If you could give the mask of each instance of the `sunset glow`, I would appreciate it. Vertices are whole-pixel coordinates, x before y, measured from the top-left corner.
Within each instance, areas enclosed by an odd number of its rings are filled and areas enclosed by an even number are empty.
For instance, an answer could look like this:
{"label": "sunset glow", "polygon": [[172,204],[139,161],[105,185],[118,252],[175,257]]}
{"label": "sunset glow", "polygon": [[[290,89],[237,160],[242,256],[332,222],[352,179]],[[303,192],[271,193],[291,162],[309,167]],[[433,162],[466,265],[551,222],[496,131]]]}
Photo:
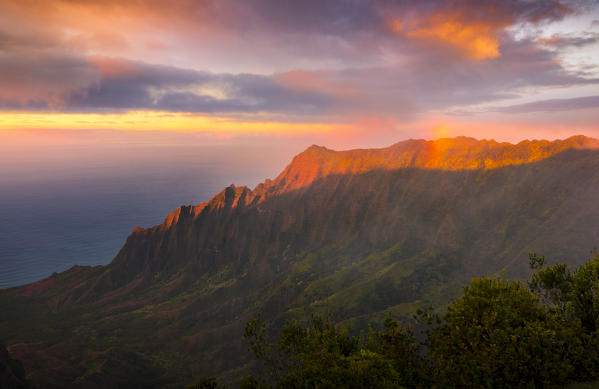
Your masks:
{"label": "sunset glow", "polygon": [[302,133],[326,133],[336,127],[330,124],[314,123],[289,123],[273,121],[253,121],[249,118],[237,120],[232,118],[222,117],[203,116],[185,113],[152,111],[131,111],[123,114],[113,113],[102,114],[98,113],[50,113],[28,112],[13,112],[0,114],[0,130],[38,129],[63,130],[86,130],[101,129],[145,131],[210,132],[221,132],[225,134],[245,133],[258,134],[277,133],[291,135]]}
{"label": "sunset glow", "polygon": [[200,132],[236,136],[244,134],[274,134],[301,137],[308,143],[323,142],[337,148],[350,144],[385,145],[406,138],[460,135],[465,127],[476,138],[498,137],[515,140],[539,135],[539,128],[548,127],[547,137],[566,136],[580,131],[597,136],[599,93],[594,88],[599,82],[599,7],[593,2],[472,1],[420,3],[364,1],[323,3],[308,1],[286,6],[277,2],[177,2],[172,6],[150,0],[138,2],[52,0],[47,2],[9,1],[0,4],[0,130],[107,129],[115,130]]}

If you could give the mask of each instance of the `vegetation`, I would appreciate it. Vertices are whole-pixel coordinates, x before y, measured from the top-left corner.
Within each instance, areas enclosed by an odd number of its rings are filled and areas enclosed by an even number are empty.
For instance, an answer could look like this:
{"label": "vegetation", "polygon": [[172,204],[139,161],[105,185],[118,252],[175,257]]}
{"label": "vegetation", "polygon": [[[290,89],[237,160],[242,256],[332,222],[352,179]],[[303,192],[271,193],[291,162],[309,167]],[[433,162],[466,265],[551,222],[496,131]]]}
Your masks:
{"label": "vegetation", "polygon": [[429,340],[429,356],[434,363],[432,373],[439,384],[444,387],[474,388],[479,387],[549,387],[563,385],[574,369],[570,358],[576,350],[571,350],[573,335],[559,318],[551,315],[545,307],[539,304],[538,298],[520,282],[482,278],[473,280],[470,286],[465,288],[464,295],[447,309],[442,326],[433,331]]}
{"label": "vegetation", "polygon": [[418,354],[418,348],[412,331],[401,327],[391,319],[385,320],[385,331],[371,331],[368,338],[350,335],[347,329],[337,327],[329,317],[325,320],[317,316],[313,316],[308,326],[304,327],[293,321],[284,327],[276,344],[267,343],[264,335],[266,329],[259,319],[251,320],[246,327],[245,336],[249,339],[254,353],[261,361],[262,379],[256,379],[254,375],[242,381],[244,387],[250,387],[249,382],[253,383],[255,387],[267,387],[271,385],[283,388],[310,388],[314,387],[327,388],[364,388],[368,387],[389,388],[418,385],[425,377],[421,377],[424,361]]}
{"label": "vegetation", "polygon": [[[564,263],[546,267],[544,258],[531,253],[529,262],[534,271],[528,282],[509,281],[499,277],[473,279],[460,298],[451,303],[442,317],[421,310],[418,316],[419,322],[428,326],[423,339],[419,341],[412,327],[402,325],[387,316],[382,330],[369,329],[368,334],[352,335],[346,327],[334,323],[330,315],[325,320],[315,314],[305,326],[290,320],[280,332],[277,341],[273,343],[268,340],[266,324],[258,317],[246,323],[245,335],[258,362],[252,374],[238,383],[241,388],[502,388],[550,388],[597,380],[599,371],[599,322],[599,255],[572,271]],[[218,388],[215,379],[203,379],[194,388]]]}

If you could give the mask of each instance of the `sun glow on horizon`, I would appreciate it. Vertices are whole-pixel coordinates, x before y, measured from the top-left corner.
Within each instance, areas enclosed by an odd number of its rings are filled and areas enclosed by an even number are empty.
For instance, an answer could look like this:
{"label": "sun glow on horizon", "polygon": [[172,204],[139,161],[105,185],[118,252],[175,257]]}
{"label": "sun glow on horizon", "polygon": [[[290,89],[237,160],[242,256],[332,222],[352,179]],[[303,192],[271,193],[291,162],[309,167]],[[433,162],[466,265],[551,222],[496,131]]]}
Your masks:
{"label": "sun glow on horizon", "polygon": [[214,116],[208,116],[185,113],[154,111],[131,111],[123,113],[67,113],[57,112],[53,113],[31,112],[4,112],[0,114],[0,130],[39,129],[89,130],[94,129],[126,130],[133,131],[165,131],[188,132],[219,132],[235,134],[266,134],[273,133],[290,135],[308,133],[327,133],[338,127],[338,125],[323,123],[303,123],[285,122],[274,120],[253,120],[253,116],[246,119]]}

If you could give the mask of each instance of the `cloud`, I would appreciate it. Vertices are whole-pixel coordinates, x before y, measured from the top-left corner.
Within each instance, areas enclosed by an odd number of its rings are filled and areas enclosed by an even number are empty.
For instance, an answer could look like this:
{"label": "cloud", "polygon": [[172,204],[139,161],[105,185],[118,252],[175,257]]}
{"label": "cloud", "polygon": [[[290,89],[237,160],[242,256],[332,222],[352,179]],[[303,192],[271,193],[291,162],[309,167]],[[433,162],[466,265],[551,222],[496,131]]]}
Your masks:
{"label": "cloud", "polygon": [[[152,0],[131,2],[79,0],[57,0],[37,2],[7,0],[0,4],[0,12],[7,16],[0,21],[0,109],[56,110],[70,112],[121,112],[131,110],[148,110],[241,116],[273,117],[289,121],[340,121],[355,117],[380,117],[410,121],[419,115],[518,97],[525,88],[564,87],[598,82],[583,73],[565,70],[554,48],[533,38],[517,39],[509,29],[521,24],[534,26],[559,20],[577,12],[577,2],[510,0],[422,1],[344,0],[335,2],[278,0],[250,0],[246,1],[218,0],[161,2]],[[590,36],[559,36],[562,41],[551,43],[581,47]],[[244,71],[227,71],[231,67]]]}
{"label": "cloud", "polygon": [[[0,90],[0,103],[4,109],[41,109],[56,108],[68,112],[117,112],[131,110],[149,110],[214,114],[218,113],[237,114],[284,114],[290,116],[307,116],[321,114],[333,103],[334,97],[323,90],[295,88],[280,81],[286,77],[245,74],[217,74],[162,65],[154,65],[120,59],[95,56],[84,61],[70,58],[52,61],[45,57],[46,68],[35,66],[31,69],[25,68],[36,63],[30,58],[23,62],[13,63],[0,56],[0,78],[6,86],[11,81],[12,87]],[[27,88],[30,83],[33,88]]]}
{"label": "cloud", "polygon": [[[130,110],[148,110],[212,114],[273,116],[288,121],[343,120],[347,117],[381,116],[409,120],[419,113],[442,110],[517,97],[520,89],[528,87],[557,87],[595,83],[599,80],[585,78],[584,75],[565,71],[558,61],[555,53],[540,49],[530,41],[520,41],[504,45],[504,53],[501,57],[487,61],[462,61],[458,58],[442,58],[438,53],[417,57],[398,66],[319,71],[298,70],[270,75],[214,73],[98,56],[92,56],[84,59],[73,57],[46,58],[42,69],[30,58],[15,64],[0,56],[0,72],[12,86],[0,92],[0,105],[6,109],[58,109],[69,112],[120,112]],[[29,83],[36,87],[22,88]]]}
{"label": "cloud", "polygon": [[65,53],[47,52],[37,52],[33,51],[26,53],[0,53],[0,105],[6,109],[13,109],[21,107],[38,108],[58,108],[62,106],[71,94],[87,90],[99,81],[99,74],[85,59]]}
{"label": "cloud", "polygon": [[515,105],[504,107],[490,109],[490,111],[508,113],[519,113],[548,112],[567,111],[594,108],[599,108],[599,96],[583,96],[585,97],[580,97],[565,99],[550,99]]}
{"label": "cloud", "polygon": [[[450,0],[425,1],[375,0],[302,1],[288,0],[206,0],[198,1],[176,0],[169,2],[150,0],[127,2],[112,0],[50,0],[41,2],[5,0],[0,7],[6,29],[26,32],[44,26],[66,46],[107,56],[123,56],[141,61],[154,63],[173,58],[187,61],[184,65],[207,63],[214,72],[217,66],[233,66],[231,59],[237,55],[238,63],[246,67],[277,67],[286,66],[288,71],[291,64],[306,63],[312,68],[345,65],[372,65],[389,51],[397,48],[397,39],[413,43],[416,50],[431,49],[431,43],[451,49],[475,59],[493,58],[500,53],[500,32],[517,23],[544,23],[561,19],[575,11],[579,2],[512,0],[468,0],[457,2]],[[400,22],[407,30],[398,39],[397,30],[387,28],[392,21]],[[157,54],[154,45],[148,45],[148,38],[166,48]],[[204,54],[210,51],[210,61]]]}
{"label": "cloud", "polygon": [[359,95],[360,91],[352,88],[343,82],[338,81],[331,77],[327,77],[327,72],[317,71],[310,71],[295,70],[276,74],[272,77],[276,82],[285,87],[300,92],[315,92],[333,96],[339,99],[351,99]]}
{"label": "cloud", "polygon": [[[463,52],[467,56],[474,59],[479,60],[498,57],[500,55],[499,50],[499,42],[496,36],[496,32],[490,24],[468,23],[464,21],[458,16],[437,15],[424,26],[411,27],[406,30],[405,36],[409,38],[426,40],[448,45],[454,47]],[[398,20],[394,25],[397,29]]]}
{"label": "cloud", "polygon": [[477,60],[493,59],[501,55],[501,45],[506,36],[502,34],[508,27],[524,23],[534,24],[560,20],[574,11],[571,7],[557,1],[532,2],[526,1],[506,1],[481,0],[456,2],[444,1],[435,2],[433,7],[430,3],[425,2],[419,7],[400,7],[392,8],[391,16],[387,17],[387,27],[391,33],[406,40],[417,40],[426,47],[430,45],[452,49],[466,58]]}
{"label": "cloud", "polygon": [[459,59],[441,56],[435,53],[406,60],[397,66],[339,71],[319,72],[317,76],[323,84],[332,83],[344,85],[347,89],[361,91],[353,99],[335,108],[345,115],[352,115],[355,111],[365,115],[384,115],[407,120],[419,114],[445,110],[477,104],[520,97],[521,91],[533,87],[564,87],[599,83],[598,79],[587,78],[584,74],[566,71],[562,66],[556,53],[538,48],[533,41],[518,41],[503,45],[503,56],[487,61],[470,61],[464,62]]}
{"label": "cloud", "polygon": [[554,35],[550,37],[543,37],[539,38],[539,43],[544,46],[552,47],[560,49],[568,47],[573,47],[578,48],[589,45],[595,44],[599,42],[599,33],[589,32],[591,33],[575,34],[570,34]]}

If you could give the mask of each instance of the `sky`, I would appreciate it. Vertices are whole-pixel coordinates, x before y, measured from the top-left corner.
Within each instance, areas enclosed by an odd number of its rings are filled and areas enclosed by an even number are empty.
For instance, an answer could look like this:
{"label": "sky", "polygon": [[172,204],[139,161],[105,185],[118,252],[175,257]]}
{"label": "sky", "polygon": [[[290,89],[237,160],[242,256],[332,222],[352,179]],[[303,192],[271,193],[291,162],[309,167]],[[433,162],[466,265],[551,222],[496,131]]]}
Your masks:
{"label": "sky", "polygon": [[102,144],[115,141],[165,144],[197,142],[201,144],[256,143],[290,146],[315,143],[334,148],[385,146],[406,138],[435,138],[461,135],[510,141],[563,138],[575,134],[599,136],[599,1],[464,0],[410,1],[378,0],[241,0],[137,0],[133,1],[59,0],[0,0],[0,140],[6,145],[40,145],[78,142]]}

